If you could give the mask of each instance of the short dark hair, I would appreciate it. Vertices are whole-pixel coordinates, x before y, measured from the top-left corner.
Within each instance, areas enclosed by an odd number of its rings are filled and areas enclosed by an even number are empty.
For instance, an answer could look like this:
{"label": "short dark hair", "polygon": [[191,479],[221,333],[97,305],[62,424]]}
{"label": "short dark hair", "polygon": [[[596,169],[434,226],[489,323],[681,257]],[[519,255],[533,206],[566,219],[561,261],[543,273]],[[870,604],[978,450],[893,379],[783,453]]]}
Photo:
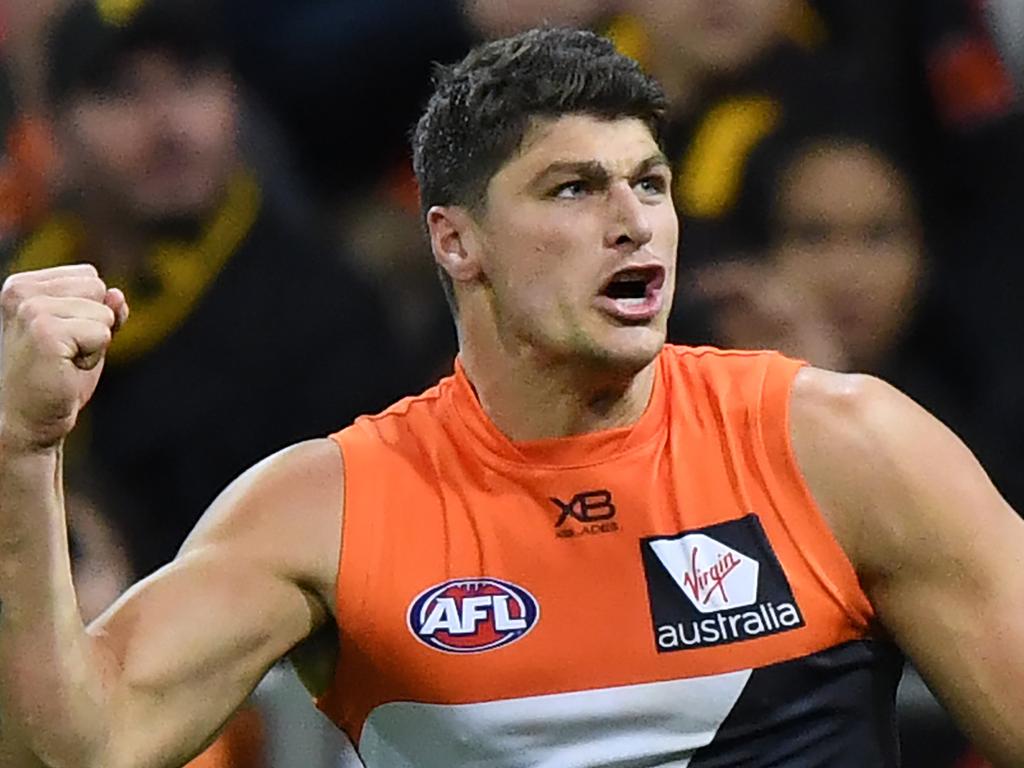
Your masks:
{"label": "short dark hair", "polygon": [[100,0],[73,0],[51,23],[47,31],[46,49],[47,59],[47,94],[51,107],[58,110],[80,91],[101,91],[109,87],[118,63],[127,55],[142,50],[160,50],[168,52],[189,65],[213,63],[226,65],[225,46],[219,17],[201,0],[140,0],[123,17],[102,9]]}
{"label": "short dark hair", "polygon": [[[518,149],[533,119],[582,114],[608,119],[637,118],[645,122],[660,146],[667,106],[664,90],[631,59],[619,53],[612,42],[589,31],[544,27],[480,45],[454,66],[436,68],[435,90],[413,134],[413,163],[419,185],[422,216],[434,205],[463,205],[473,209],[485,202],[489,180]],[[441,270],[442,282],[454,310],[453,288],[449,276]]]}

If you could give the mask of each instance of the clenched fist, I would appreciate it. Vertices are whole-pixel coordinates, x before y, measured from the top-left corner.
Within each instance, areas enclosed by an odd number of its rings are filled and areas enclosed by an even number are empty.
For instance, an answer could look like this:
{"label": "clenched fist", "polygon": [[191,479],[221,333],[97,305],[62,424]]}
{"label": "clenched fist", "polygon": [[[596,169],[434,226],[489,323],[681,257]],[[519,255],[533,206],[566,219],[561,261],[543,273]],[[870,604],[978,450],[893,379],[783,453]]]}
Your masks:
{"label": "clenched fist", "polygon": [[33,450],[55,446],[71,431],[81,410],[93,394],[101,372],[104,356],[113,334],[128,317],[128,306],[121,290],[108,288],[92,265],[73,265],[12,275],[6,280],[0,293],[0,318],[2,322],[2,351],[0,355],[0,437],[5,448]]}

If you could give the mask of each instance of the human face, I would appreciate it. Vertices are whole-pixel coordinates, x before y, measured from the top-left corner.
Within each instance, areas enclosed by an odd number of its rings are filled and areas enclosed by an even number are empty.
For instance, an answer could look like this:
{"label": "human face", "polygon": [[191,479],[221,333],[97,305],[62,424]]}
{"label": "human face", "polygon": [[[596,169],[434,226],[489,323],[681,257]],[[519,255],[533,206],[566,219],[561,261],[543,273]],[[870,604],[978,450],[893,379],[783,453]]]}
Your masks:
{"label": "human face", "polygon": [[780,38],[783,32],[785,20],[791,8],[791,0],[629,0],[630,8],[643,21],[657,50],[675,60],[684,60],[692,66],[710,73],[728,74],[747,66]]}
{"label": "human face", "polygon": [[233,83],[227,73],[211,65],[187,64],[165,53],[148,51],[125,56],[109,87],[100,92],[79,94],[62,114],[62,142],[71,183],[85,195],[112,205],[117,213],[146,225],[203,219],[220,200],[236,160],[236,132],[237,112]]}
{"label": "human face", "polygon": [[802,286],[837,330],[853,367],[869,371],[876,368],[899,340],[917,297],[923,271],[922,245],[911,196],[902,175],[880,155],[863,145],[827,145],[811,149],[795,160],[784,180],[778,204],[781,230],[776,257],[788,283]]}
{"label": "human face", "polygon": [[648,127],[638,119],[607,120],[573,114],[553,120],[538,120],[528,131],[517,154],[489,181],[484,211],[478,216],[481,239],[481,266],[494,322],[505,348],[525,345],[544,359],[576,361],[589,368],[594,366],[639,371],[657,355],[665,340],[667,318],[673,297],[678,224],[670,196],[670,169]]}

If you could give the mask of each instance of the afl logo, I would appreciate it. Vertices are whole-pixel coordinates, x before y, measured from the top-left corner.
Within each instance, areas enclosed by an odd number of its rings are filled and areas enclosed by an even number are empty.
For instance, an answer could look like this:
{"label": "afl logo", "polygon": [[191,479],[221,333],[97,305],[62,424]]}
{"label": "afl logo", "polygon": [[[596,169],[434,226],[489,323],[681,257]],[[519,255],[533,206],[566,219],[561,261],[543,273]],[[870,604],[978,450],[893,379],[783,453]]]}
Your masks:
{"label": "afl logo", "polygon": [[408,623],[411,632],[418,640],[435,649],[453,653],[475,653],[494,649],[508,645],[522,638],[536,625],[539,615],[539,603],[528,591],[514,584],[496,579],[483,578],[451,580],[426,590],[415,599],[409,608]]}

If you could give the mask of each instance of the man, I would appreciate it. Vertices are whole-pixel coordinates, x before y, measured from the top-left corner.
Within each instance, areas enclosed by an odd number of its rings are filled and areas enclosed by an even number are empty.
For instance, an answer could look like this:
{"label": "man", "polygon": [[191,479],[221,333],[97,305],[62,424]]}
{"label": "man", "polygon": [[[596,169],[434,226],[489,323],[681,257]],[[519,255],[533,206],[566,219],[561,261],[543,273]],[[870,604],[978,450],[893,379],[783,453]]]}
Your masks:
{"label": "man", "polygon": [[[90,260],[125,290],[136,316],[110,349],[105,387],[98,393],[87,428],[76,434],[141,512],[128,536],[139,573],[148,574],[171,559],[204,509],[228,481],[260,458],[298,440],[317,435],[368,410],[383,407],[404,389],[395,388],[394,339],[385,326],[358,327],[357,317],[379,316],[383,305],[378,293],[296,217],[272,172],[257,172],[246,138],[246,110],[215,24],[205,18],[208,8],[179,0],[153,0],[117,4],[78,0],[55,20],[49,46],[49,101],[68,194],[58,210],[21,245],[10,268],[16,272]],[[273,306],[279,300],[303,302],[305,314],[279,314]],[[271,365],[264,353],[269,346],[279,349]],[[350,376],[353,360],[360,360],[361,376]],[[317,355],[326,346],[338,350],[336,356]]]}
{"label": "man", "polygon": [[[1021,576],[1024,525],[1002,502],[966,449],[932,418],[882,383],[803,367],[778,355],[664,347],[678,230],[657,130],[665,102],[659,88],[609,44],[582,31],[535,31],[483,46],[443,76],[416,133],[416,163],[433,251],[457,310],[462,359],[453,379],[329,439],[299,444],[255,466],[220,496],[171,566],[137,586],[87,631],[77,619],[61,536],[60,446],[98,380],[110,334],[128,318],[125,298],[84,265],[16,276],[5,285],[0,449],[0,689],[8,764],[117,767],[177,765],[196,752],[278,658],[297,649],[323,709],[355,739],[368,766],[894,765],[890,713],[897,658],[883,638],[888,633],[908,652],[973,734],[1006,766],[1024,760]],[[336,658],[318,630],[341,641]]]}

